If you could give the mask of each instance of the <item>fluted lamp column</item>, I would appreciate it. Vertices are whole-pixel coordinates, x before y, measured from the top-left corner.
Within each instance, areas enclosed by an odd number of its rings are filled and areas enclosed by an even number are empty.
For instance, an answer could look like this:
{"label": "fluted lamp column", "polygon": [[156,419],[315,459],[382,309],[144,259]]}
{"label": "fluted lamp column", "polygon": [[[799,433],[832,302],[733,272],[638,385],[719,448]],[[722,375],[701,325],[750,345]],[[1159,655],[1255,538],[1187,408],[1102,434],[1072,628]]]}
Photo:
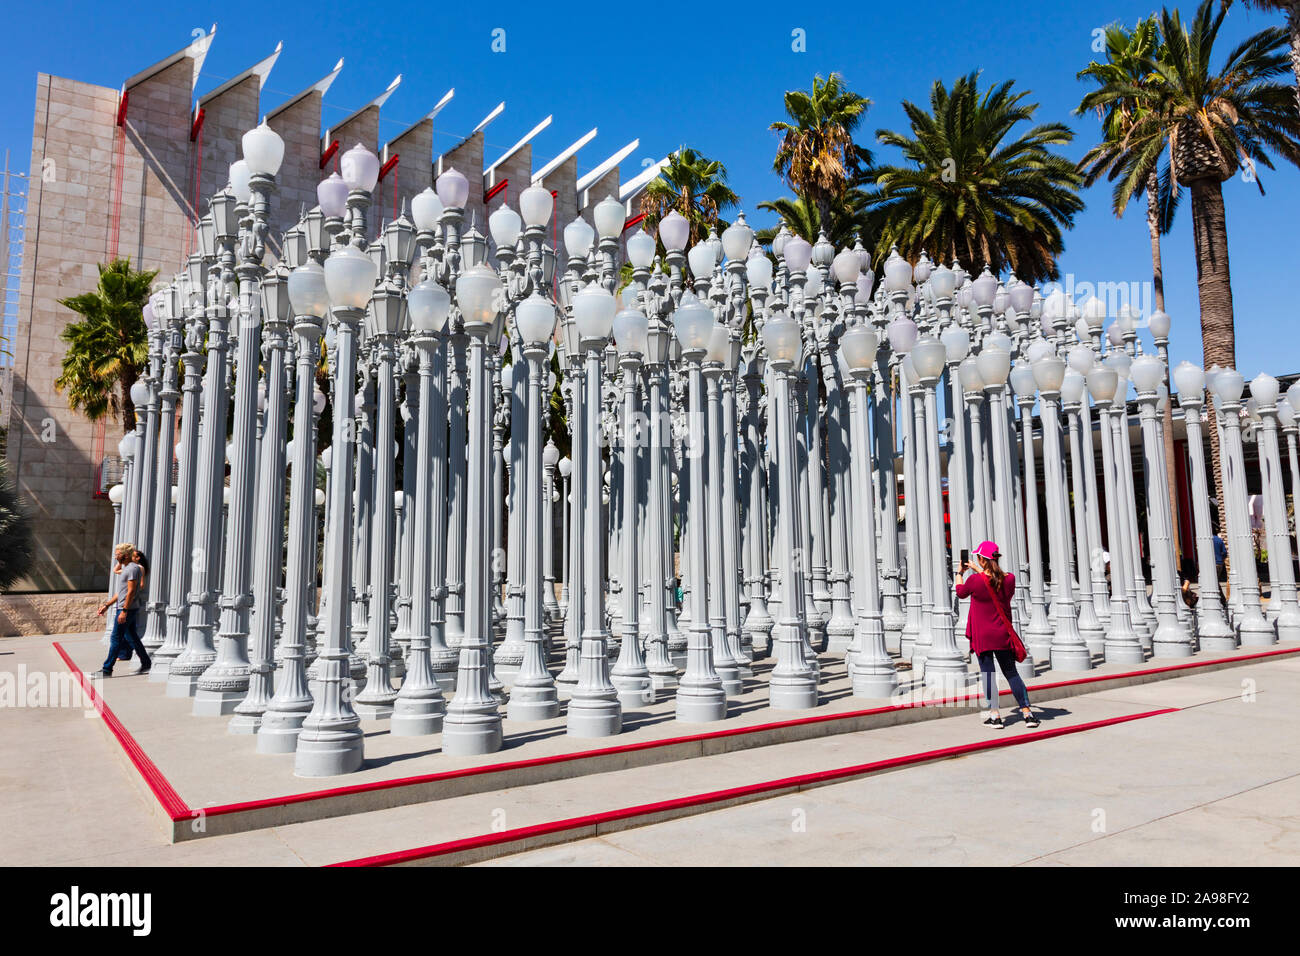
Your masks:
{"label": "fluted lamp column", "polygon": [[[1198,571],[1197,638],[1200,649],[1206,651],[1230,651],[1236,649],[1236,637],[1226,618],[1215,561],[1209,507],[1210,495],[1207,478],[1202,433],[1201,412],[1205,398],[1205,372],[1190,362],[1183,361],[1174,370],[1173,375],[1186,426],[1197,567]],[[1293,481],[1293,488],[1300,485]]]}
{"label": "fluted lamp column", "polygon": [[1278,640],[1289,642],[1300,640],[1300,608],[1297,604],[1296,585],[1282,474],[1279,440],[1278,400],[1279,388],[1277,378],[1262,372],[1251,381],[1251,394],[1262,422],[1259,446],[1259,456],[1266,506],[1266,530],[1269,540],[1270,568],[1275,570],[1270,603],[1276,602],[1278,610],[1275,622]]}
{"label": "fluted lamp column", "polygon": [[[542,515],[549,510],[542,508],[544,451],[542,445],[542,385],[545,373],[544,363],[557,320],[555,304],[535,292],[516,307],[515,319],[522,342],[528,377],[526,440],[524,444],[525,475],[521,475],[527,527],[519,542],[524,549],[524,646],[521,664],[510,691],[506,715],[513,720],[546,720],[558,716],[560,711],[558,692],[553,678],[546,666],[545,651],[546,603],[544,591]],[[525,423],[515,421],[512,427],[523,427]]]}

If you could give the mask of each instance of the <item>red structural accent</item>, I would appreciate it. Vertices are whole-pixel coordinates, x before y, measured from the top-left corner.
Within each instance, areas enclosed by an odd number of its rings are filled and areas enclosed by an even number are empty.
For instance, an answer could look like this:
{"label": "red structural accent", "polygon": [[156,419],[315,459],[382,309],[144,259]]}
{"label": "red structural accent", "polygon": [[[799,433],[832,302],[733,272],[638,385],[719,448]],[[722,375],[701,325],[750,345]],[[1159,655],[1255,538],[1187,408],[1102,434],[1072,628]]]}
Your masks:
{"label": "red structural accent", "polygon": [[622,231],[625,232],[641,223],[646,217],[646,213],[641,213],[626,220]]}
{"label": "red structural accent", "polygon": [[487,202],[506,189],[508,183],[508,179],[502,179],[499,183],[495,184],[484,196],[484,201]]}
{"label": "red structural accent", "polygon": [[319,168],[324,169],[328,163],[335,155],[339,149],[340,145],[338,140],[334,140],[323,152],[319,164]]}
{"label": "red structural accent", "polygon": [[[212,816],[312,801],[346,795],[390,789],[447,779],[476,776],[535,766],[564,763],[594,757],[654,749],[677,744],[739,736],[754,732],[798,726],[911,709],[950,705],[978,697],[978,692],[967,695],[832,714],[819,715],[761,724],[567,754],[562,754],[340,787],[307,793],[294,794],[203,808],[203,814]],[[177,794],[127,730],[104,703],[101,712],[113,733],[173,820],[192,818],[193,812]],[[1245,661],[1300,654],[1300,648],[1283,648],[1244,655],[1189,662],[1144,670],[1086,677],[1033,686],[1034,692],[1152,674],[1195,669],[1229,661]],[[86,678],[58,642],[51,642],[67,665],[86,686]],[[1012,692],[1005,688],[999,695],[1008,696]],[[1058,734],[1069,730],[1064,730],[1041,733]]]}
{"label": "red structural accent", "polygon": [[203,108],[199,107],[193,122],[189,138],[191,142],[195,141],[202,129],[206,114]]}
{"label": "red structural accent", "polygon": [[382,165],[378,174],[378,181],[383,181],[387,174],[397,166],[399,159],[399,155],[395,154]]}
{"label": "red structural accent", "polygon": [[1071,726],[953,746],[824,771],[819,771],[700,794],[581,816],[421,847],[332,864],[331,867],[383,866],[442,856],[458,852],[519,841],[530,837],[564,832],[637,817],[724,802],[738,798],[821,784],[993,749],[1003,748],[1176,712],[1182,708],[1165,708],[1159,710],[1104,719]]}
{"label": "red structural accent", "polygon": [[52,645],[77,678],[111,733],[120,743],[128,758],[140,773],[164,810],[174,820],[191,818],[192,811],[171,786],[164,776],[96,691],[92,683],[70,658],[62,646],[56,642]]}
{"label": "red structural accent", "polygon": [[120,96],[115,122],[117,128],[114,145],[113,175],[109,224],[108,248],[110,260],[115,259],[118,251],[124,168],[125,136],[125,127],[129,97],[129,92],[124,90]]}

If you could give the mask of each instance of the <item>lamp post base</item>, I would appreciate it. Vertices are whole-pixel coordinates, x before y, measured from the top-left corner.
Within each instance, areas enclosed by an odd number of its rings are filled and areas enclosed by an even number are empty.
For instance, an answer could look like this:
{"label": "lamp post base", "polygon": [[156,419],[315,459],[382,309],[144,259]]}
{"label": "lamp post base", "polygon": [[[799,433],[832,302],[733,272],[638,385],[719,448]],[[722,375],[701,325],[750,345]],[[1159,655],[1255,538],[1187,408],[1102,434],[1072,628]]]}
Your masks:
{"label": "lamp post base", "polygon": [[294,773],[298,777],[321,777],[348,774],[361,768],[364,756],[364,742],[362,733],[359,727],[341,730],[312,730],[303,728],[298,735]]}
{"label": "lamp post base", "polygon": [[305,710],[300,713],[290,713],[280,712],[264,715],[262,723],[257,732],[256,751],[262,754],[279,754],[294,753],[297,748],[297,743],[303,722],[309,711]]}
{"label": "lamp post base", "polygon": [[502,725],[494,700],[491,704],[491,713],[478,714],[470,712],[448,713],[443,722],[442,737],[442,753],[451,756],[472,756],[493,753],[501,748],[503,741]]}
{"label": "lamp post base", "polygon": [[1092,666],[1091,652],[1086,644],[1073,644],[1064,646],[1053,646],[1050,650],[1050,661],[1052,669],[1075,672],[1090,670]]}
{"label": "lamp post base", "polygon": [[796,674],[772,678],[769,684],[769,708],[781,710],[802,710],[815,708],[818,704],[818,691],[816,674],[809,672],[805,674]]}
{"label": "lamp post base", "polygon": [[443,726],[445,703],[440,700],[423,700],[406,698],[397,700],[389,724],[390,734],[396,737],[406,737],[427,736],[441,733]]}
{"label": "lamp post base", "polygon": [[610,698],[574,698],[570,700],[566,732],[569,736],[583,738],[596,738],[617,735],[622,730],[622,710],[617,696]]}
{"label": "lamp post base", "polygon": [[723,720],[727,715],[727,699],[720,687],[709,688],[689,687],[679,687],[676,697],[675,717],[678,722],[701,723]]}
{"label": "lamp post base", "polygon": [[194,716],[221,716],[232,714],[237,706],[246,696],[247,690],[229,689],[213,690],[196,686],[192,711]]}
{"label": "lamp post base", "polygon": [[655,701],[656,696],[654,687],[648,672],[641,675],[612,675],[611,680],[617,691],[620,705],[623,710],[635,710],[652,705]]}
{"label": "lamp post base", "polygon": [[553,685],[533,687],[517,685],[513,688],[508,702],[506,715],[508,719],[520,721],[539,721],[553,719],[561,713],[557,688]]}

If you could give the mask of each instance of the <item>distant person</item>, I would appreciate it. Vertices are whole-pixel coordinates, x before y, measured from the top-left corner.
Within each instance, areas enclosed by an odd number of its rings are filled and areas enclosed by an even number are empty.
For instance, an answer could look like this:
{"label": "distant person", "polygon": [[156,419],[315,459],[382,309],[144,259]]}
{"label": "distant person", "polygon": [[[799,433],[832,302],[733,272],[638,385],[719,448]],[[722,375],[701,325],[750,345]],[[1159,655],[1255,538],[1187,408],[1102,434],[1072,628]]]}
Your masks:
{"label": "distant person", "polygon": [[975,549],[974,560],[967,563],[967,568],[973,573],[964,580],[957,574],[956,591],[958,598],[971,598],[966,634],[970,642],[971,653],[978,657],[983,699],[988,712],[983,724],[999,730],[1005,726],[997,706],[998,697],[994,667],[995,660],[1006,679],[1019,706],[1026,728],[1037,728],[1040,723],[1031,708],[1026,688],[1016,669],[1015,637],[1010,617],[1010,603],[1015,587],[1014,576],[1001,570],[998,560],[1001,556],[995,543],[986,540]]}
{"label": "distant person", "polygon": [[114,556],[120,569],[116,594],[98,608],[97,614],[101,616],[112,606],[114,615],[108,655],[99,673],[104,677],[111,677],[113,667],[124,647],[131,648],[139,655],[141,666],[133,673],[146,675],[151,667],[151,660],[140,638],[138,626],[140,610],[144,600],[144,568],[134,560],[136,549],[129,543],[119,543],[114,550]]}
{"label": "distant person", "polygon": [[1212,540],[1217,579],[1220,583],[1227,581],[1227,572],[1226,568],[1227,554],[1226,544],[1220,534],[1214,533]]}

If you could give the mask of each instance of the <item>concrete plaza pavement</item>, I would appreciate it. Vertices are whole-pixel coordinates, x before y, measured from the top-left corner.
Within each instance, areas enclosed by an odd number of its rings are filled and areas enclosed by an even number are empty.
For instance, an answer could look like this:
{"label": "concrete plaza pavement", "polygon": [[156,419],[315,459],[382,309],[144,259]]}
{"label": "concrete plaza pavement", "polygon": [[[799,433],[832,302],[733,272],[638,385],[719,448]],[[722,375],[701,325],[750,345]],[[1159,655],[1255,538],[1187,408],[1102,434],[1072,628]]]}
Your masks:
{"label": "concrete plaza pavement", "polygon": [[[498,863],[563,864],[914,864],[938,863],[1275,864],[1300,862],[1300,750],[1294,732],[1300,712],[1300,657],[1290,656],[1082,695],[1044,705],[1043,730],[1175,707],[1180,711],[934,763],[503,858]],[[639,804],[990,739],[974,713],[592,775],[173,844],[159,827],[154,799],[111,737],[77,708],[31,707],[1,711],[8,759],[0,763],[0,813],[11,825],[0,831],[0,862],[18,864],[141,865],[320,865]],[[46,637],[0,642],[0,669],[11,670],[16,659],[52,670],[62,665]],[[1027,733],[1012,722],[1002,736]]]}

